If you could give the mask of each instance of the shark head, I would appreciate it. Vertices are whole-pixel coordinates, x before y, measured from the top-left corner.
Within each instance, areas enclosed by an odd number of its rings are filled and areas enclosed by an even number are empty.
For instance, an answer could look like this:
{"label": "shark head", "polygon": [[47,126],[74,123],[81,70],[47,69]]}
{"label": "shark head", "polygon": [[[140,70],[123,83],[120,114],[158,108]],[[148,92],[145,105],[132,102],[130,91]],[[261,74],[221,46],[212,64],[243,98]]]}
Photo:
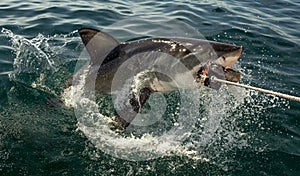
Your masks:
{"label": "shark head", "polygon": [[199,65],[198,69],[194,74],[196,83],[201,84],[203,84],[208,87],[215,89],[219,89],[221,85],[221,84],[216,82],[212,82],[210,78],[213,76],[218,77],[216,78],[222,79],[233,82],[239,82],[240,78],[240,73],[231,68],[234,65],[241,55],[242,51],[242,47],[222,43],[214,42],[209,42],[209,44],[214,52],[216,56],[216,59],[210,60],[201,65]]}

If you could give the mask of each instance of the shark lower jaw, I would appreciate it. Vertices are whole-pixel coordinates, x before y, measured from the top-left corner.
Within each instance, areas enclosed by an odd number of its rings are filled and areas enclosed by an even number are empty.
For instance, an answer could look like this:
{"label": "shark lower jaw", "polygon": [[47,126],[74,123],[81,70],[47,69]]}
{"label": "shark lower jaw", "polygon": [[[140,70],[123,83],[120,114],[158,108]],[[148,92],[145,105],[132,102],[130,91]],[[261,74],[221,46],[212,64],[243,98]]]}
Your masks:
{"label": "shark lower jaw", "polygon": [[199,70],[195,73],[193,74],[195,79],[194,78],[194,82],[196,82],[197,87],[205,86],[211,88],[216,89],[218,90],[221,86],[221,84],[220,83],[212,82],[211,79],[213,77],[233,82],[239,82],[240,80],[240,72],[234,70],[229,67],[224,67],[221,65],[217,63],[213,62],[208,62],[204,65],[199,67]]}
{"label": "shark lower jaw", "polygon": [[240,72],[237,71],[230,68],[228,69],[226,69],[224,70],[225,80],[233,82],[239,82],[240,80],[241,75]]}

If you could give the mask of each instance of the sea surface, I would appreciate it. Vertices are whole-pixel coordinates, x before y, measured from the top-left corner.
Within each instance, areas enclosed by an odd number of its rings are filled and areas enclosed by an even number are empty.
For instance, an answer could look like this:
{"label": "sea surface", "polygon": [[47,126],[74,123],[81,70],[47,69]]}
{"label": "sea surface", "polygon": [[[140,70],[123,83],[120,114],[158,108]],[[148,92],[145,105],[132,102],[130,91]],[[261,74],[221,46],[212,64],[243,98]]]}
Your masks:
{"label": "sea surface", "polygon": [[176,91],[151,97],[151,109],[148,117],[155,117],[149,126],[144,128],[134,127],[123,133],[117,133],[108,127],[113,109],[108,95],[96,95],[96,99],[88,99],[82,91],[80,74],[76,84],[65,90],[67,82],[76,71],[81,69],[88,59],[77,30],[84,27],[99,29],[111,35],[121,42],[153,37],[179,37],[205,39],[237,45],[243,47],[243,54],[234,67],[242,73],[241,83],[293,95],[300,97],[300,0],[256,0],[248,1],[226,0],[221,1],[211,0],[196,1],[170,0],[157,1],[117,0],[104,1],[96,0],[85,1],[81,0],[26,0],[1,0],[0,6],[0,175],[230,175],[284,175],[295,176],[300,175],[300,103],[240,88],[223,85],[219,91],[206,89]]}

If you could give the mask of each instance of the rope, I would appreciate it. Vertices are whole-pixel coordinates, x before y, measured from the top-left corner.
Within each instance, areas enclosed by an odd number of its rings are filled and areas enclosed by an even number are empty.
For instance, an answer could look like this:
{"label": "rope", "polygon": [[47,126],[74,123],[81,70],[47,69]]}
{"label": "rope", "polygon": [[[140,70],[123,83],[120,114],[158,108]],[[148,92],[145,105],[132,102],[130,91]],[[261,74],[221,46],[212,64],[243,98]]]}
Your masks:
{"label": "rope", "polygon": [[295,101],[300,102],[300,97],[298,97],[294,96],[281,93],[268,90],[264,89],[251,86],[242,84],[229,81],[219,79],[213,76],[211,78],[212,81],[216,81],[221,83],[225,83],[227,84],[236,86],[257,91],[262,92],[276,96],[291,100]]}

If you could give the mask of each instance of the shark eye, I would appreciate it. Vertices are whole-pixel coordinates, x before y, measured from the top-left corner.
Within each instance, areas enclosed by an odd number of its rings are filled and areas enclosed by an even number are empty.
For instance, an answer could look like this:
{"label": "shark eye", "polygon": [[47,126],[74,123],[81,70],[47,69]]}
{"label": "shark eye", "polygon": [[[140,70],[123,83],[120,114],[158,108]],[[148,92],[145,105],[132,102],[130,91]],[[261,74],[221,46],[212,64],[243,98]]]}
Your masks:
{"label": "shark eye", "polygon": [[223,55],[222,57],[225,62],[226,59]]}

